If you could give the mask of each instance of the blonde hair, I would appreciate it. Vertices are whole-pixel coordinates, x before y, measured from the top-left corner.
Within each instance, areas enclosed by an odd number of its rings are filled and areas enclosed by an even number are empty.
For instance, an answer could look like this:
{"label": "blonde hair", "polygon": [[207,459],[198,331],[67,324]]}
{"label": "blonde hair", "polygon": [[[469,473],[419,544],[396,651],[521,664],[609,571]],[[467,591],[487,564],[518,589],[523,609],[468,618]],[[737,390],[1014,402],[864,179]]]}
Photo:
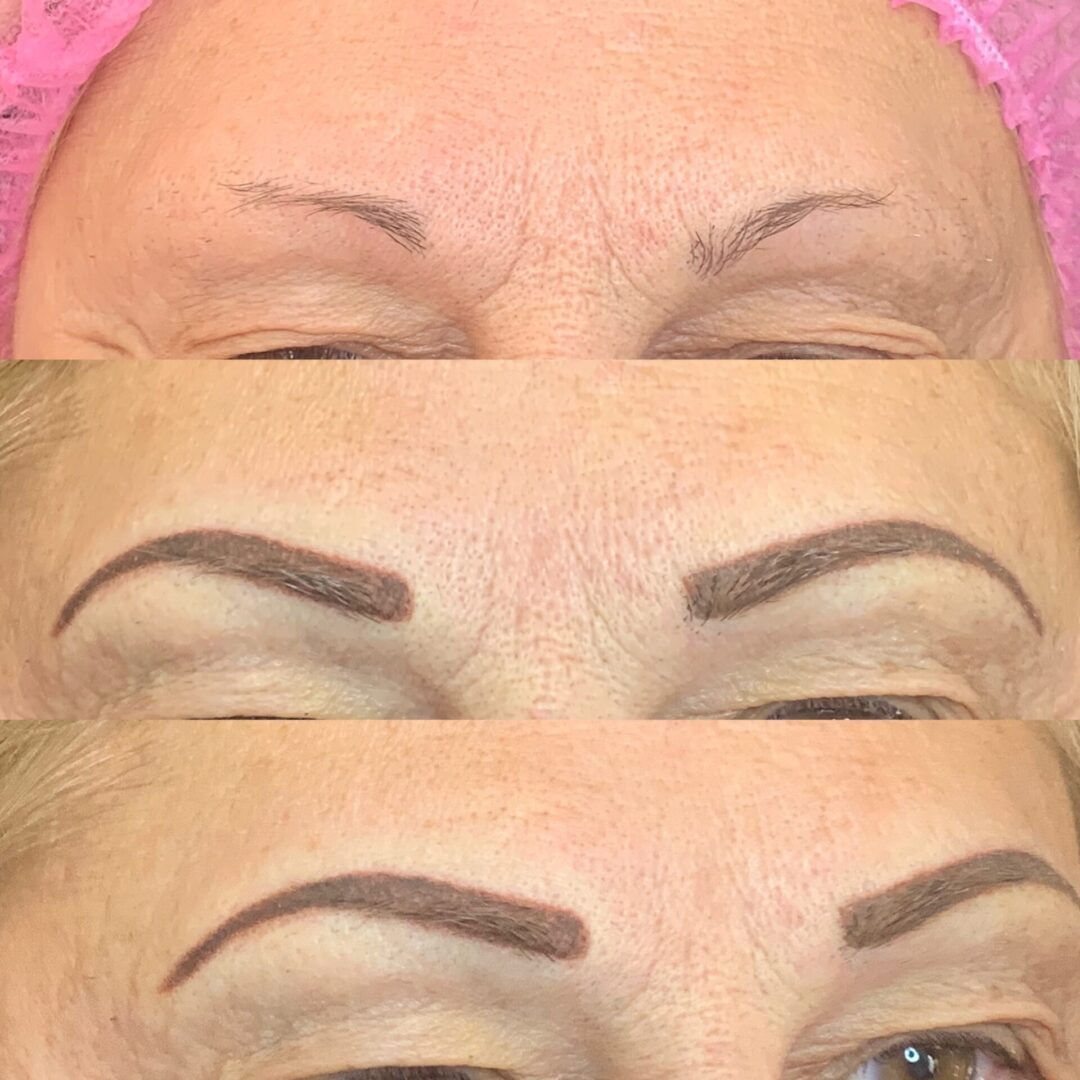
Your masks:
{"label": "blonde hair", "polygon": [[0,467],[7,468],[32,455],[33,451],[70,432],[74,418],[73,377],[81,365],[75,361],[0,361]]}
{"label": "blonde hair", "polygon": [[1048,423],[1075,464],[1079,485],[1080,481],[1080,360],[1055,360],[1037,361],[997,360],[987,362],[996,375],[1038,406],[1041,418]]}
{"label": "blonde hair", "polygon": [[115,722],[95,720],[35,721],[5,721],[0,724],[0,883],[8,879],[14,867],[25,859],[76,837],[98,820],[99,813],[115,802],[117,792],[144,782],[136,776],[142,755],[141,744],[127,740],[121,746],[110,735]]}

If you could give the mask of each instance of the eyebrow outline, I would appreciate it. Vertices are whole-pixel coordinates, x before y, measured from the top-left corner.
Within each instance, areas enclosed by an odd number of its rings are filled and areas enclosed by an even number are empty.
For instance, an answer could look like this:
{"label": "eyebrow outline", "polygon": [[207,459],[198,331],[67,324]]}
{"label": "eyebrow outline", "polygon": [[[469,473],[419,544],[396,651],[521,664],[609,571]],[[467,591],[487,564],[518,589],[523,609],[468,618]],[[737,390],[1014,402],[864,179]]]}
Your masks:
{"label": "eyebrow outline", "polygon": [[569,909],[517,898],[425,876],[380,872],[343,874],[286,888],[245,907],[220,924],[180,958],[159,986],[160,994],[175,990],[233,939],[262,924],[309,911],[347,911],[409,922],[456,936],[483,941],[525,955],[556,961],[578,960],[588,952],[590,940],[585,922]]}
{"label": "eyebrow outline", "polygon": [[904,519],[885,519],[843,525],[772,544],[752,553],[690,573],[683,580],[690,617],[703,621],[730,619],[820,577],[884,559],[935,556],[983,569],[1007,588],[1020,605],[1040,636],[1045,632],[1042,617],[1015,575],[990,555],[948,529]]}
{"label": "eyebrow outline", "polygon": [[804,192],[754,209],[731,222],[717,235],[716,225],[710,225],[706,237],[696,230],[692,234],[687,264],[696,276],[707,279],[717,277],[766,240],[793,227],[812,214],[819,212],[831,213],[847,209],[863,209],[879,207],[887,203],[896,190],[878,194],[865,189],[854,188],[843,190]]}
{"label": "eyebrow outline", "polygon": [[1044,859],[1023,850],[1000,849],[975,855],[940,868],[918,874],[878,893],[851,902],[841,909],[840,919],[845,945],[856,950],[877,948],[919,928],[942,913],[979,896],[1006,886],[1039,885],[1058,891],[1080,908],[1080,893]]}
{"label": "eyebrow outline", "polygon": [[197,529],[172,534],[139,544],[110,560],[87,578],[65,602],[51,630],[54,638],[64,631],[93,595],[114,580],[154,565],[186,566],[209,573],[233,577],[329,606],[345,615],[390,623],[409,621],[415,608],[411,588],[401,575],[364,564],[341,559],[258,535],[219,529]]}
{"label": "eyebrow outline", "polygon": [[226,212],[233,213],[255,207],[306,207],[313,214],[349,215],[376,227],[397,244],[413,254],[423,255],[428,247],[426,220],[423,214],[404,200],[365,193],[352,194],[329,189],[301,190],[297,184],[275,179],[242,183],[220,183],[221,187],[243,197],[241,203]]}

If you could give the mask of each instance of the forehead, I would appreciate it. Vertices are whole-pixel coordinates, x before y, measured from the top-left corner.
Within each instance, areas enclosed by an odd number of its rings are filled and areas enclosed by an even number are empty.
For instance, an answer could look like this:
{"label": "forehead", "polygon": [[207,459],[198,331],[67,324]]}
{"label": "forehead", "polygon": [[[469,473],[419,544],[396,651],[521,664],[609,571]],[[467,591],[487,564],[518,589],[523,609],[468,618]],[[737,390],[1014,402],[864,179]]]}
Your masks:
{"label": "forehead", "polygon": [[[1074,833],[1057,763],[1035,724],[975,722],[740,724],[695,723],[554,725],[433,723],[424,724],[162,725],[135,740],[149,748],[147,781],[130,789],[89,848],[98,858],[126,859],[133,846],[146,852],[145,874],[126,878],[134,907],[144,883],[185,880],[185,894],[215,896],[212,907],[227,910],[289,881],[375,867],[481,881],[516,894],[548,888],[607,925],[609,947],[624,948],[637,930],[656,940],[692,931],[696,922],[725,908],[735,920],[794,927],[805,910],[815,940],[842,900],[907,876],[911,869],[1001,847],[1028,846],[1070,873],[1078,866]],[[648,898],[639,891],[643,866],[653,878]],[[144,845],[137,835],[146,828],[155,836]],[[191,933],[207,918],[195,912]]]}
{"label": "forehead", "polygon": [[[499,818],[507,825],[501,846],[523,848],[526,861],[540,844],[555,858],[597,851],[616,833],[648,843],[664,821],[681,856],[698,859],[715,849],[715,834],[740,818],[757,820],[764,828],[729,836],[727,843],[743,857],[800,846],[807,839],[868,858],[880,844],[882,823],[912,853],[927,835],[967,842],[1002,828],[1058,833],[1070,851],[1067,807],[1061,771],[1048,734],[1037,721],[847,721],[709,722],[669,720],[661,723],[612,721],[570,722],[503,721],[359,722],[217,722],[198,725],[162,722],[148,739],[134,732],[124,738],[150,747],[153,797],[174,798],[173,785],[219,787],[236,799],[235,813],[269,816],[289,843],[324,818],[329,831],[379,833],[391,822],[407,836],[432,829],[431,806],[440,806],[440,821],[464,839]],[[231,815],[221,834],[245,836]],[[195,795],[208,819],[216,817],[217,807]],[[294,805],[302,813],[294,823],[284,811]]]}
{"label": "forehead", "polygon": [[[316,1010],[329,1035],[332,1003],[343,997],[351,1030],[365,1031],[366,1011],[407,984],[409,1009],[436,996],[454,1019],[455,1052],[475,1033],[486,1052],[516,1039],[552,1057],[552,1032],[617,1049],[630,1031],[636,1067],[664,1041],[696,1045],[725,1039],[727,1058],[751,1072],[767,1054],[781,1060],[812,1006],[861,1015],[857,992],[880,1009],[874,989],[884,988],[903,1017],[904,994],[942,985],[958,1003],[957,971],[966,990],[1026,989],[1032,933],[1052,952],[1067,945],[1068,924],[1044,919],[1041,893],[1017,890],[981,912],[927,931],[922,954],[902,951],[853,983],[840,958],[840,905],[908,878],[915,871],[999,847],[1027,847],[1072,876],[1078,872],[1075,842],[1051,754],[1028,724],[925,724],[301,724],[158,724],[127,728],[145,768],[130,771],[86,839],[12,882],[8,950],[16,959],[19,1033],[33,1038],[50,1015],[50,1049],[78,1057],[82,1068],[159,1046],[167,1067],[194,1030],[197,1045],[213,1046],[224,1022],[237,1045],[246,1045],[245,1019],[272,1031]],[[158,987],[181,955],[230,914],[285,887],[334,875],[372,871],[422,875],[575,911],[587,924],[591,945],[580,966],[542,970],[389,920],[336,919],[313,911],[233,942],[199,978],[202,993],[164,1001]],[[375,1013],[368,1052],[390,1056],[413,1045],[391,1011]],[[496,1014],[503,1040],[485,1039],[484,1011]],[[75,979],[91,963],[99,978]]]}
{"label": "forehead", "polygon": [[[674,362],[665,364],[454,361],[97,365],[80,380],[86,414],[99,420],[72,443],[64,467],[114,476],[108,487],[144,498],[151,484],[159,496],[242,486],[260,496],[302,498],[310,491],[322,502],[384,492],[417,517],[456,509],[469,514],[497,502],[502,516],[531,509],[540,501],[580,512],[579,496],[588,495],[591,507],[654,510],[666,498],[688,510],[695,502],[774,514],[777,496],[816,501],[826,492],[867,509],[899,509],[916,493],[950,509],[988,509],[1032,489],[1032,474],[1016,469],[1018,446],[1044,461],[1037,477],[1066,511],[1069,468],[1022,399],[982,365],[970,362]],[[537,485],[538,471],[560,483]]]}
{"label": "forehead", "polygon": [[[392,3],[381,0],[321,0],[317,4],[287,0],[251,20],[239,0],[219,0],[212,5],[176,0],[151,9],[95,91],[134,94],[128,74],[136,70],[142,86],[171,85],[195,124],[228,117],[239,97],[257,86],[260,100],[272,101],[283,124],[339,123],[343,130],[374,132],[389,119],[396,125],[364,150],[388,149],[404,135],[422,137],[430,150],[445,127],[456,132],[455,154],[465,145],[487,145],[492,134],[548,150],[568,136],[576,143],[615,121],[627,138],[637,121],[672,108],[695,107],[685,118],[703,132],[722,116],[726,132],[760,133],[763,117],[797,132],[808,115],[824,124],[829,108],[851,116],[866,108],[879,115],[890,138],[951,90],[963,90],[957,111],[996,120],[993,98],[974,92],[972,74],[957,54],[939,46],[931,17],[921,9],[898,11],[864,0],[812,0],[795,8],[778,2],[748,3],[743,0],[695,0],[673,9],[654,0],[631,5],[622,0],[591,0],[571,10],[547,0],[511,5],[478,5],[468,0]],[[851,31],[841,53],[846,67],[820,62],[823,54],[836,54],[836,27]],[[339,74],[333,85],[310,77],[315,57]],[[433,95],[433,74],[455,111],[441,109]],[[559,72],[559,81],[535,79],[540,60]],[[654,131],[649,136],[674,146],[676,132]],[[423,113],[401,107],[412,98],[430,103]],[[817,58],[813,71],[793,77],[798,63]],[[523,113],[532,118],[529,131],[512,132]],[[926,88],[927,66],[942,84]],[[851,92],[869,78],[875,91]],[[350,90],[363,91],[361,111]],[[208,85],[208,71],[226,77]],[[526,47],[534,66],[521,66]]]}
{"label": "forehead", "polygon": [[[641,597],[710,557],[728,558],[788,537],[861,520],[914,518],[958,530],[1030,579],[1043,564],[1056,567],[1056,595],[1071,596],[1076,589],[1074,482],[1066,460],[1016,395],[980,364],[961,362],[673,363],[659,366],[614,363],[391,361],[377,363],[134,365],[107,362],[82,380],[86,415],[97,419],[60,451],[64,489],[93,492],[91,500],[65,499],[84,574],[139,538],[209,523],[246,532],[257,523],[319,549],[341,537],[384,553],[389,565],[426,567],[470,609],[480,600],[475,587],[509,589],[523,604],[535,591],[580,599],[573,581],[604,596],[611,588]],[[1022,506],[1044,524],[1036,540],[999,511],[1002,505]],[[567,578],[556,589],[548,575],[556,569]],[[1038,469],[1017,469],[1018,452]],[[465,576],[445,579],[450,564]],[[51,516],[51,535],[64,532]]]}
{"label": "forehead", "polygon": [[[977,206],[1002,202],[1001,173],[983,168],[948,169],[967,151],[1009,146],[994,97],[978,91],[962,57],[939,44],[928,12],[857,0],[818,0],[798,5],[719,0],[678,5],[597,0],[572,12],[546,0],[510,5],[476,5],[466,0],[408,3],[288,0],[251,19],[242,0],[222,0],[212,5],[179,0],[154,6],[99,79],[82,108],[93,159],[107,139],[110,162],[125,161],[125,212],[167,241],[170,215],[192,227],[192,218],[236,205],[219,184],[285,178],[406,199],[432,218],[433,248],[472,270],[471,280],[494,287],[512,264],[495,253],[523,236],[558,236],[563,244],[593,246],[602,223],[621,247],[666,251],[684,224],[750,209],[767,192],[860,187],[897,194],[898,204],[933,205],[935,216],[919,215],[927,230],[963,232]],[[254,227],[240,216],[199,232],[210,253],[255,245]],[[472,267],[468,254],[482,238],[485,266]],[[126,125],[102,125],[104,115],[129,116]],[[984,173],[998,181],[993,192],[978,185]],[[846,28],[838,50],[835,28]],[[332,81],[312,76],[334,70]]]}
{"label": "forehead", "polygon": [[[940,656],[955,657],[986,692],[1002,696],[990,715],[1037,713],[1045,684],[1024,691],[1023,711],[1000,689],[1002,664],[1011,664],[1007,695],[1034,671],[1065,683],[1073,632],[1068,613],[1078,586],[1076,495],[1067,460],[1007,386],[976,363],[614,363],[394,361],[382,363],[103,363],[79,368],[83,429],[59,445],[50,473],[36,473],[9,535],[22,546],[12,572],[13,622],[43,634],[79,584],[123,550],[191,528],[255,533],[405,575],[417,599],[417,619],[374,628],[391,669],[406,654],[433,686],[485,672],[483,692],[503,695],[482,714],[511,714],[513,694],[555,712],[554,698],[574,697],[564,712],[609,715],[589,694],[629,695],[654,712],[672,688],[764,677],[783,650],[797,669],[804,653],[849,633],[858,656],[889,655],[879,677],[892,685],[895,662],[939,668]],[[698,633],[687,621],[684,575],[801,535],[875,519],[918,521],[959,533],[1017,575],[1053,630],[1038,665],[1029,628],[1000,585],[944,560],[897,560],[850,570],[852,578],[791,594],[789,608],[765,607],[725,634]],[[374,638],[309,607],[278,608],[279,599],[230,581],[215,603],[190,605],[198,593],[164,571],[131,576],[94,602],[112,630],[86,639],[116,643],[153,613],[159,633],[140,670],[160,672],[164,654],[194,664],[208,641],[222,650],[258,625],[266,648],[294,650],[317,639],[351,653]],[[103,668],[69,661],[64,670],[101,680]],[[190,584],[218,596],[218,580],[205,577]],[[351,659],[337,673],[352,683],[361,671]],[[145,650],[153,637],[140,630],[128,651]],[[268,709],[246,707],[224,714],[263,715]],[[231,598],[265,606],[236,609]]]}

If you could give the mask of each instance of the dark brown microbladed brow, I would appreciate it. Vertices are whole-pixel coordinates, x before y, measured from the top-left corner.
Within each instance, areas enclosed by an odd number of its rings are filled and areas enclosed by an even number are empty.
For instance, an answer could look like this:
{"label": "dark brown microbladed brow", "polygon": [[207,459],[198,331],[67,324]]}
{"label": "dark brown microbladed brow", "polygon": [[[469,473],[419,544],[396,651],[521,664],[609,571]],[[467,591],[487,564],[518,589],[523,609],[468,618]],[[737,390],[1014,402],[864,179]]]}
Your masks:
{"label": "dark brown microbladed brow", "polygon": [[233,211],[262,206],[309,208],[313,213],[353,216],[380,229],[398,245],[415,254],[423,253],[428,245],[424,215],[403,200],[370,194],[351,194],[339,191],[319,189],[304,190],[298,185],[276,180],[220,185],[236,194],[243,196],[243,200]]}
{"label": "dark brown microbladed brow", "polygon": [[180,565],[215,574],[232,576],[334,608],[341,613],[381,622],[398,622],[410,619],[413,609],[412,593],[405,579],[394,573],[286,544],[258,535],[219,530],[193,530],[165,536],[139,545],[109,561],[88,578],[65,603],[53,627],[54,637],[64,630],[95,593],[114,580],[143,569],[159,565]]}
{"label": "dark brown microbladed brow", "polygon": [[381,918],[402,920],[457,936],[475,939],[523,954],[554,960],[573,960],[586,954],[590,940],[584,922],[571,911],[426,877],[381,873],[357,873],[328,878],[285,889],[238,911],[183,956],[160,985],[162,993],[175,989],[225,946],[227,942],[261,924],[308,911],[348,911]]}
{"label": "dark brown microbladed brow", "polygon": [[1080,896],[1072,885],[1044,860],[1028,852],[1013,850],[998,850],[981,854],[917,876],[873,896],[855,901],[841,909],[841,922],[845,944],[857,950],[884,945],[920,927],[937,915],[989,891],[1007,886],[1026,885],[1044,886],[1059,891],[1080,907]]}
{"label": "dark brown microbladed brow", "polygon": [[714,225],[710,227],[707,234],[693,233],[689,256],[690,267],[697,276],[708,279],[718,276],[767,239],[791,228],[812,214],[819,212],[835,212],[840,210],[874,208],[886,203],[893,192],[877,194],[861,189],[852,189],[824,192],[805,192],[755,209],[718,231]]}
{"label": "dark brown microbladed brow", "polygon": [[917,522],[904,520],[885,520],[847,525],[780,542],[744,556],[694,572],[683,579],[691,616],[700,620],[729,619],[819,577],[883,559],[919,556],[936,556],[980,568],[1003,584],[1019,603],[1039,634],[1043,633],[1043,619],[1014,574],[989,555],[951,531]]}

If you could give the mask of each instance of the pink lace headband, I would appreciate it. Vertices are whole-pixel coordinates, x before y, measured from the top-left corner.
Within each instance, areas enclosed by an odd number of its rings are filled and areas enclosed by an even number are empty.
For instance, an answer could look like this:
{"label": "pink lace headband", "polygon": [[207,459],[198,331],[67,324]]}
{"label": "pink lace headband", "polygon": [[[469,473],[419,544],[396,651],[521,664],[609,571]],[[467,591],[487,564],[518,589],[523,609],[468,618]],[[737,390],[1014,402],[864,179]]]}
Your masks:
{"label": "pink lace headband", "polygon": [[[995,83],[1000,92],[1004,123],[1015,131],[1031,174],[1065,298],[1065,335],[1069,356],[1080,357],[1080,0],[888,0],[893,7],[916,2],[938,14],[942,41],[958,44],[971,61],[981,84]],[[21,24],[0,35],[0,356],[9,356],[19,264],[24,253],[26,225],[34,190],[50,144],[98,63],[126,37],[153,0],[21,0]]]}

